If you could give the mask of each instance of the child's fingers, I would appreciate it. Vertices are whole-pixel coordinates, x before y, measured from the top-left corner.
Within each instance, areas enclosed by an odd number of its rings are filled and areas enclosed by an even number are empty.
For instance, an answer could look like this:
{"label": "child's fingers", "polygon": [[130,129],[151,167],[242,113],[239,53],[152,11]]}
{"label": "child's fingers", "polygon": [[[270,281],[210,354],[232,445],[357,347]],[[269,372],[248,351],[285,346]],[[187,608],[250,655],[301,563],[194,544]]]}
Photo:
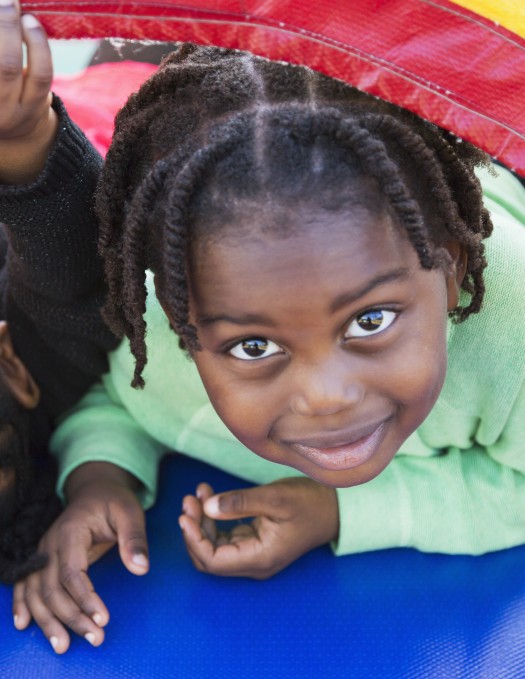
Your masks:
{"label": "child's fingers", "polygon": [[179,518],[179,524],[182,530],[185,541],[196,542],[204,540],[211,544],[211,542],[201,529],[200,523],[193,518],[188,514],[182,514]]}
{"label": "child's fingers", "polygon": [[27,47],[28,63],[21,101],[24,108],[30,108],[40,103],[47,102],[53,77],[53,69],[51,52],[47,38],[43,28],[36,18],[31,15],[24,15],[21,20],[23,37]]}
{"label": "child's fingers", "polygon": [[262,579],[269,577],[275,573],[280,567],[275,568],[275,560],[270,550],[265,550],[253,530],[250,531],[249,527],[243,527],[243,535],[231,536],[227,542],[215,547],[207,540],[188,540],[186,544],[191,559],[198,570],[221,576],[238,577],[247,577]]}
{"label": "child's fingers", "polygon": [[56,653],[61,654],[68,650],[70,643],[70,636],[67,627],[94,646],[98,646],[103,643],[105,635],[104,630],[96,625],[80,612],[70,599],[70,605],[64,604],[62,608],[62,617],[56,617],[41,598],[35,596],[31,603],[32,616],[52,646]]}
{"label": "child's fingers", "polygon": [[190,495],[186,495],[183,499],[182,505],[182,509],[183,513],[189,517],[195,522],[200,525],[203,515],[201,502],[194,496]]}
{"label": "child's fingers", "polygon": [[[42,579],[48,583],[46,591],[53,592],[59,597],[52,610],[71,627],[64,617],[64,607],[69,608],[69,600],[71,599],[82,615],[93,621],[99,626],[105,626],[109,620],[109,613],[104,603],[95,591],[87,572],[89,564],[89,552],[91,537],[89,531],[84,534],[80,532],[70,535],[68,539],[64,539],[58,556],[58,568],[54,568],[55,560],[42,571]],[[65,598],[61,597],[62,588],[69,596]],[[83,618],[75,612],[74,620]]]}
{"label": "child's fingers", "polygon": [[1,0],[0,5],[0,88],[4,103],[8,105],[18,100],[22,78],[22,71],[23,55],[18,1],[13,0]]}
{"label": "child's fingers", "polygon": [[254,523],[236,526],[232,531],[219,536],[215,544],[206,538],[199,529],[198,525],[186,516],[182,516],[179,520],[181,525],[187,550],[193,564],[199,571],[227,577],[249,577],[257,579],[264,579],[272,575],[283,567],[279,558],[271,547],[264,546],[259,538]]}
{"label": "child's fingers", "polygon": [[25,630],[30,623],[32,618],[31,613],[25,602],[25,581],[17,582],[13,589],[13,604],[12,609],[14,625],[17,630]]}
{"label": "child's fingers", "polygon": [[207,568],[207,564],[212,560],[214,551],[214,545],[203,533],[199,524],[188,515],[184,514],[179,517],[179,524],[182,530],[184,540],[190,558],[197,569],[204,572],[214,572]]}
{"label": "child's fingers", "polygon": [[123,563],[130,572],[136,575],[144,575],[149,569],[148,545],[146,532],[144,511],[138,502],[122,504],[112,517],[114,526],[117,536],[120,556]]}
{"label": "child's fingers", "polygon": [[100,645],[104,639],[104,630],[81,611],[77,604],[70,596],[66,590],[62,588],[58,582],[58,574],[55,567],[30,576],[27,580],[24,595],[25,603],[33,618],[49,641],[56,653],[61,654],[69,649],[70,638],[66,627],[85,639],[94,646]]}
{"label": "child's fingers", "polygon": [[204,512],[211,518],[224,520],[262,516],[277,520],[287,518],[290,511],[290,506],[284,493],[278,484],[265,485],[218,494],[206,500],[204,504]]}
{"label": "child's fingers", "polygon": [[[201,527],[205,535],[214,543],[217,539],[217,526],[215,520],[210,518],[202,511]],[[206,501],[214,495],[214,490],[208,483],[202,483],[197,486],[196,493],[202,507]]]}
{"label": "child's fingers", "polygon": [[199,525],[202,531],[204,536],[214,542],[217,535],[216,525],[214,520],[206,517],[202,510],[202,503],[209,497],[213,496],[213,489],[207,484],[199,484],[196,490],[197,497],[189,495],[184,497],[183,502],[183,512]]}
{"label": "child's fingers", "polygon": [[209,498],[215,494],[213,488],[209,484],[205,483],[200,483],[196,489],[196,495],[202,504]]}

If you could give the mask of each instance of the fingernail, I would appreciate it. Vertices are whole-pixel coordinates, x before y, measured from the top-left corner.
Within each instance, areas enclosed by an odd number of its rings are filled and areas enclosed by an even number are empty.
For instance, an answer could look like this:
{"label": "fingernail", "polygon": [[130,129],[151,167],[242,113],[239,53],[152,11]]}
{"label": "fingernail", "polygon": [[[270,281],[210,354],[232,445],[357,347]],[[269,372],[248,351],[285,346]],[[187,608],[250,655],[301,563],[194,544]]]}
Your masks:
{"label": "fingernail", "polygon": [[103,621],[103,618],[101,614],[100,613],[96,613],[92,616],[92,620],[99,626],[101,626]]}
{"label": "fingernail", "polygon": [[13,0],[0,0],[0,6],[5,6],[3,7],[11,6],[15,3],[14,2]]}
{"label": "fingernail", "polygon": [[49,638],[49,641],[54,650],[56,650],[58,646],[58,638],[55,636],[53,636]]}
{"label": "fingernail", "polygon": [[183,523],[181,517],[179,517],[178,521],[180,529],[184,532],[184,528]]}
{"label": "fingernail", "polygon": [[91,632],[89,632],[85,634],[84,637],[91,645],[94,645],[95,641],[95,634]]}
{"label": "fingernail", "polygon": [[13,617],[13,621],[15,628],[18,628],[18,615],[14,615]]}
{"label": "fingernail", "polygon": [[31,29],[40,27],[39,23],[35,17],[34,16],[29,14],[30,15],[23,15],[21,19],[22,23],[26,29]]}
{"label": "fingernail", "polygon": [[142,567],[147,567],[148,565],[148,560],[145,555],[141,554],[134,554],[132,557],[132,562],[136,565]]}
{"label": "fingernail", "polygon": [[219,496],[213,496],[206,501],[204,507],[206,514],[210,516],[214,516],[220,513],[219,504]]}

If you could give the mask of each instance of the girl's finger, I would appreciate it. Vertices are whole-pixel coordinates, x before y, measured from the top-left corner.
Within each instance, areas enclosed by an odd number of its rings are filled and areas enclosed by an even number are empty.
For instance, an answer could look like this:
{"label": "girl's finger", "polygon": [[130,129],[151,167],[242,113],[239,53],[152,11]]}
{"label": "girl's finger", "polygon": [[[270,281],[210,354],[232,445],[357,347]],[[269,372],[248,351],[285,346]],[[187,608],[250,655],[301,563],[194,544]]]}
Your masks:
{"label": "girl's finger", "polygon": [[[49,579],[51,584],[59,583],[61,588],[66,592],[82,614],[74,616],[80,620],[84,616],[95,622],[97,626],[105,626],[109,620],[109,613],[104,603],[95,591],[87,572],[89,564],[89,546],[85,544],[91,540],[91,536],[78,533],[73,536],[69,535],[69,540],[64,539],[58,559],[59,563],[56,576],[49,567],[44,572]],[[58,612],[57,608],[53,607],[54,612]]]}
{"label": "girl's finger", "polygon": [[183,513],[199,528],[201,536],[214,542],[216,537],[216,528],[215,521],[207,518],[203,513],[201,502],[196,497],[188,495],[184,497],[183,504]]}
{"label": "girl's finger", "polygon": [[193,523],[199,527],[201,536],[214,542],[217,534],[215,520],[209,519],[203,514],[201,501],[194,496],[188,495],[183,498],[183,512]]}
{"label": "girl's finger", "polygon": [[[206,537],[213,542],[215,542],[217,538],[217,525],[215,520],[210,518],[203,513],[202,512],[201,524],[201,528]],[[196,494],[200,502],[202,507],[208,498],[212,497],[214,494],[214,490],[209,484],[201,483],[196,490]]]}
{"label": "girl's finger", "polygon": [[208,538],[204,535],[198,522],[188,514],[182,514],[179,518],[179,524],[183,532],[184,538],[187,544],[191,544],[205,541],[211,544]]}
{"label": "girl's finger", "polygon": [[24,630],[30,624],[32,617],[28,607],[25,602],[25,582],[23,581],[15,584],[13,591],[13,604],[12,609],[14,625],[17,630]]}
{"label": "girl's finger", "polygon": [[205,483],[200,483],[196,489],[196,495],[199,500],[203,503],[210,497],[211,497],[215,494],[213,488],[209,484]]}
{"label": "girl's finger", "polygon": [[39,104],[49,105],[50,90],[53,76],[52,56],[46,34],[39,21],[32,15],[24,15],[21,20],[23,37],[27,47],[27,66],[21,98],[21,102],[24,108],[31,108]]}
{"label": "girl's finger", "polygon": [[143,575],[148,572],[149,568],[148,544],[145,523],[145,516],[143,510],[138,503],[135,505],[129,505],[122,511],[115,511],[113,518],[114,524],[114,529],[116,530],[121,560],[129,571],[136,575]]}
{"label": "girl's finger", "polygon": [[70,638],[67,628],[84,638],[92,645],[99,646],[104,640],[104,630],[81,611],[76,603],[58,581],[56,575],[42,572],[40,577],[35,577],[31,583],[32,575],[29,579],[25,594],[25,600],[33,618],[46,636],[56,653],[60,654],[65,652],[69,648]]}
{"label": "girl's finger", "polygon": [[188,549],[193,562],[201,565],[200,570],[222,576],[236,577],[240,576],[251,577],[258,577],[259,568],[262,555],[259,540],[252,538],[234,544],[230,542],[213,549],[210,543],[204,540],[192,542]]}
{"label": "girl's finger", "polygon": [[19,4],[14,0],[0,0],[0,89],[4,106],[9,106],[19,102],[23,76],[23,58],[22,37],[20,23]]}
{"label": "girl's finger", "polygon": [[183,513],[192,519],[196,523],[200,524],[202,517],[202,506],[199,500],[195,497],[191,495],[186,495],[183,499],[182,505],[182,509]]}
{"label": "girl's finger", "polygon": [[[185,514],[179,516],[179,524],[182,530],[186,548],[192,562],[197,570],[205,572],[208,570],[205,565],[212,557],[214,551],[214,547],[210,541],[204,537],[199,525],[195,521]],[[197,552],[201,555],[205,555],[205,559],[197,556]],[[200,549],[195,549],[198,544]]]}

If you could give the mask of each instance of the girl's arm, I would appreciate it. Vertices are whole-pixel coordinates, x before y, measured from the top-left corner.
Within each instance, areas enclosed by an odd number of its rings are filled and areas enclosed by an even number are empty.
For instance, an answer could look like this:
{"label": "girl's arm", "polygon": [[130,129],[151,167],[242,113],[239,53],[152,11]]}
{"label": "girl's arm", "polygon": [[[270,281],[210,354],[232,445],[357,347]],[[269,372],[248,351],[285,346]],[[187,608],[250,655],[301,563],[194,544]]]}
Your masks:
{"label": "girl's arm", "polygon": [[87,463],[100,462],[110,463],[126,471],[140,482],[136,493],[145,510],[152,506],[156,498],[158,465],[166,450],[165,446],[153,438],[139,425],[122,404],[113,387],[111,375],[106,375],[103,383],[95,384],[90,390],[68,414],[55,431],[50,442],[50,448],[58,462],[58,475],[57,489],[61,499],[66,499],[65,487],[71,474],[79,467]]}
{"label": "girl's arm", "polygon": [[165,449],[142,430],[115,398],[110,395],[111,385],[108,379],[108,391],[101,384],[94,386],[58,428],[51,442],[52,449],[59,459],[60,490],[67,507],[42,538],[38,549],[49,556],[47,566],[15,585],[13,601],[13,612],[17,629],[26,629],[32,618],[39,625],[57,653],[65,653],[70,642],[68,628],[96,646],[104,641],[104,627],[109,619],[109,612],[87,575],[88,567],[111,547],[117,543],[121,559],[128,570],[137,575],[145,574],[149,567],[143,505],[151,505],[156,491],[158,463]]}
{"label": "girl's arm", "polygon": [[[11,71],[4,70],[0,77],[0,219],[6,226],[8,245],[3,315],[9,322],[15,349],[42,389],[45,407],[55,416],[76,401],[107,368],[106,353],[118,343],[101,318],[100,309],[104,301],[105,289],[102,262],[97,253],[98,227],[92,205],[102,160],[79,129],[70,121],[61,102],[53,99],[49,90],[52,76],[51,56],[45,33],[33,16],[20,17],[18,2],[2,8],[3,21],[0,30],[0,62],[11,66]],[[27,46],[28,66],[23,70],[22,54],[23,42]]]}
{"label": "girl's arm", "polygon": [[13,600],[14,625],[19,629],[25,629],[32,619],[40,626],[56,653],[64,653],[70,647],[67,626],[96,647],[104,641],[104,628],[109,620],[109,613],[102,599],[98,596],[88,575],[88,567],[117,543],[122,562],[131,573],[141,576],[147,572],[149,565],[144,513],[134,493],[139,482],[125,471],[109,463],[95,462],[82,465],[71,474],[67,484],[68,505],[40,541],[39,549],[49,555],[46,566],[15,585]]}

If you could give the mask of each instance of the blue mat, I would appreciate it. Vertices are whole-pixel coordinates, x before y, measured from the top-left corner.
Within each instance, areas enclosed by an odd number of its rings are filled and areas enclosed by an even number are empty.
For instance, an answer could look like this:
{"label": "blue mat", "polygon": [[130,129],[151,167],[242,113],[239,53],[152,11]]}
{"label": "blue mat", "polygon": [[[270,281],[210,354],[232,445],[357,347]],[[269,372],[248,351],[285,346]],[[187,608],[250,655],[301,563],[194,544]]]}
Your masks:
{"label": "blue mat", "polygon": [[93,581],[112,614],[104,645],[95,649],[82,639],[74,638],[68,654],[56,656],[36,625],[24,632],[15,631],[11,622],[11,588],[0,586],[1,639],[0,644],[0,672],[7,679],[157,679],[215,677],[282,678],[453,678],[525,678],[525,546],[476,558],[420,554],[413,550],[394,550],[335,558],[327,547],[315,550],[272,579],[261,583],[244,579],[224,579],[196,572],[187,557],[177,522],[182,497],[204,479],[221,491],[245,485],[217,470],[179,456],[173,456],[164,462],[159,503],[148,514],[152,569],[143,579],[128,574],[113,551],[92,568]]}

